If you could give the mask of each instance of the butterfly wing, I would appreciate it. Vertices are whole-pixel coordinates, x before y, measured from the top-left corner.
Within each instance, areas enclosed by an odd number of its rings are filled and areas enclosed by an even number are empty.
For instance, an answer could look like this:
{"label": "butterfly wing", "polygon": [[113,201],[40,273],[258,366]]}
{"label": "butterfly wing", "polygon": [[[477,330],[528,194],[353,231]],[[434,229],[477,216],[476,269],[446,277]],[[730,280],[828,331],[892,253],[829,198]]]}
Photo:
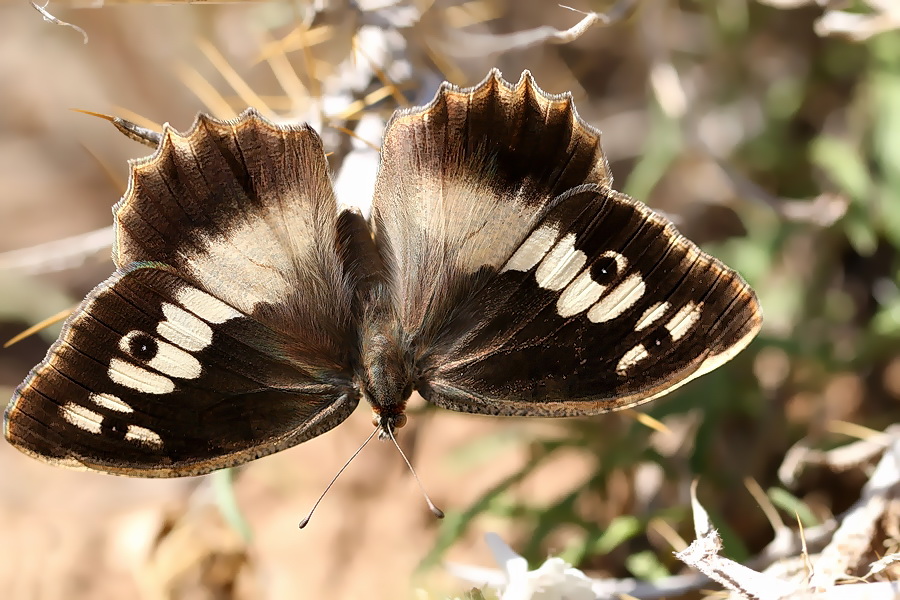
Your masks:
{"label": "butterfly wing", "polygon": [[595,414],[637,405],[657,397],[721,365],[746,346],[756,334],[762,321],[756,297],[740,276],[678,234],[666,220],[631,199],[590,185],[567,192],[500,269],[468,301],[472,305],[457,312],[464,317],[450,321],[457,340],[444,351],[428,355],[420,390],[434,404],[469,412],[512,415],[570,416]]}
{"label": "butterfly wing", "polygon": [[460,89],[445,82],[433,102],[424,108],[398,112],[387,126],[382,149],[382,164],[376,184],[371,220],[375,239],[393,276],[390,287],[391,300],[406,334],[426,343],[438,332],[426,329],[443,325],[432,317],[453,311],[456,301],[455,292],[465,296],[479,279],[473,276],[485,268],[499,270],[514,251],[523,242],[558,195],[578,185],[591,182],[607,188],[612,180],[599,145],[600,133],[578,118],[569,95],[552,96],[541,91],[526,72],[515,86],[505,81],[495,68],[476,88]]}
{"label": "butterfly wing", "polygon": [[[577,117],[569,97],[542,93],[526,73],[516,86],[505,82],[495,70],[480,86],[466,90],[444,87],[430,106],[398,117],[389,126],[384,140],[384,165],[404,165],[379,181],[372,215],[377,240],[392,270],[391,288],[405,339],[417,366],[416,387],[428,401],[452,409],[478,413],[562,416],[605,412],[650,400],[721,364],[750,342],[760,326],[760,310],[754,294],[739,276],[677,233],[670,223],[638,202],[613,191],[597,133]],[[415,149],[399,162],[402,148]],[[415,235],[400,238],[405,229]]]}
{"label": "butterfly wing", "polygon": [[186,136],[167,129],[157,154],[134,164],[128,192],[116,208],[117,237],[113,255],[120,270],[92,292],[68,321],[58,341],[17,390],[3,420],[6,438],[25,453],[59,464],[138,476],[194,475],[246,461],[293,445],[334,427],[349,415],[360,397],[351,375],[358,335],[353,313],[353,280],[343,267],[348,256],[319,138],[310,128],[274,126],[250,111],[232,123],[201,117]]}

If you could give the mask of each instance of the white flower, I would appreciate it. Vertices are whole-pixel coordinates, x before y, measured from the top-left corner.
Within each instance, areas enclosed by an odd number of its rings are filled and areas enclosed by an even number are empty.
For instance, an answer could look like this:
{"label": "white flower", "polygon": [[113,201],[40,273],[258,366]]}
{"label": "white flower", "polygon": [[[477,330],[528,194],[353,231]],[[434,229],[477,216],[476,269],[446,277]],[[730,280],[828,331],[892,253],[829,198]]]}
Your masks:
{"label": "white flower", "polygon": [[560,558],[550,557],[537,570],[529,571],[526,560],[517,554],[495,533],[487,533],[485,539],[496,561],[505,570],[506,584],[501,596],[501,600],[595,600],[596,596],[592,590],[592,580]]}

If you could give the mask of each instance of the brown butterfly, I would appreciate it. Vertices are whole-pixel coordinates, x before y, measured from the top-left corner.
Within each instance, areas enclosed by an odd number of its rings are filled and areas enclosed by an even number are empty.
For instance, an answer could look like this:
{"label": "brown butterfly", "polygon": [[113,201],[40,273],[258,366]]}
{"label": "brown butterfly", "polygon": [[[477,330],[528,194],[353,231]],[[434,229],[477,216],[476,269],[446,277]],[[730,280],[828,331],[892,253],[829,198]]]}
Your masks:
{"label": "brown butterfly", "polygon": [[[432,404],[459,411],[497,415],[573,416],[598,414],[647,402],[721,365],[745,347],[759,330],[762,315],[756,297],[739,275],[683,238],[665,218],[614,189],[597,131],[579,118],[569,96],[543,93],[526,72],[514,86],[493,70],[481,84],[464,90],[445,83],[428,106],[397,112],[387,126],[371,216],[337,208],[321,138],[307,125],[274,125],[251,109],[236,120],[223,122],[202,115],[185,135],[166,128],[152,157],[134,162],[128,191],[116,207],[115,274],[92,291],[66,324],[58,341],[15,393],[4,420],[5,437],[24,453],[53,463],[134,476],[165,477],[196,475],[247,461],[299,444],[340,424],[365,398],[383,434],[405,424],[405,405],[414,389]],[[132,127],[133,138],[157,139]]]}

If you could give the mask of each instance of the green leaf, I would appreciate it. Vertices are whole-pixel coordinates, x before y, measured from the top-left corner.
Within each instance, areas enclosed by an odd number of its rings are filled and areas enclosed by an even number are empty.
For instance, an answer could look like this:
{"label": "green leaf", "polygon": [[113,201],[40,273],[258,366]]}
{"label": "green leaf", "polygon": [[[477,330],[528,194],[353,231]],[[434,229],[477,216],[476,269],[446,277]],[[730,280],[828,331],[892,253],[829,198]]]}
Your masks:
{"label": "green leaf", "polygon": [[249,543],[252,539],[252,530],[241,509],[234,493],[234,469],[230,468],[213,472],[211,476],[216,502],[220,512],[226,521],[241,537],[244,541]]}
{"label": "green leaf", "polygon": [[644,529],[644,523],[636,517],[628,515],[624,515],[615,518],[601,535],[590,544],[590,553],[604,555],[610,552],[619,545],[636,536],[642,533]]}
{"label": "green leaf", "polygon": [[900,335],[900,298],[895,298],[887,304],[883,305],[873,319],[872,327],[874,332],[881,335],[890,336],[895,336]]}
{"label": "green leaf", "polygon": [[811,159],[814,164],[823,170],[839,189],[855,200],[863,202],[870,193],[872,188],[872,181],[868,170],[865,165],[862,152],[845,141],[834,137],[824,135],[817,138],[811,145]]}
{"label": "green leaf", "polygon": [[811,527],[820,524],[819,520],[804,502],[783,488],[773,487],[767,490],[767,494],[769,498],[774,505],[790,515],[798,515],[802,524],[807,527]]}
{"label": "green leaf", "polygon": [[668,569],[660,562],[658,558],[652,551],[646,550],[632,555],[627,558],[625,562],[626,568],[639,579],[647,581],[651,581],[663,579],[670,575]]}
{"label": "green leaf", "polygon": [[652,115],[650,129],[652,133],[647,139],[644,153],[633,169],[622,191],[634,198],[644,201],[666,172],[670,164],[680,153],[682,145],[681,135],[678,122],[671,119],[664,115],[659,107],[651,111]]}

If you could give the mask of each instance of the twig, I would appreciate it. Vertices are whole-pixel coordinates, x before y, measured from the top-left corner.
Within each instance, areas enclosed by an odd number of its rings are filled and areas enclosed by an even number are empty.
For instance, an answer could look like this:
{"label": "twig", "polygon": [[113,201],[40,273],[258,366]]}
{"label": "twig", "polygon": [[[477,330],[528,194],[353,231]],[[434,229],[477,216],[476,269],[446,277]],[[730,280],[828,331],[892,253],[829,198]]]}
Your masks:
{"label": "twig", "polygon": [[[481,34],[457,30],[448,31],[449,37],[438,44],[442,51],[456,58],[474,57],[525,49],[543,43],[566,44],[578,38],[594,25],[608,26],[621,20],[628,15],[636,2],[632,0],[622,0],[607,13],[581,13],[585,15],[577,24],[563,31],[547,25],[528,30],[505,34]],[[580,12],[565,6],[561,8]]]}
{"label": "twig", "polygon": [[46,8],[49,4],[49,0],[42,6],[41,6],[32,1],[30,3],[42,16],[44,21],[72,28],[79,32],[83,35],[83,40],[84,44],[88,44],[89,37],[85,30],[78,26],[61,20],[48,12]]}
{"label": "twig", "polygon": [[86,259],[109,249],[113,242],[114,236],[112,225],[91,232],[22,249],[0,253],[0,270],[16,270],[31,274],[47,273],[65,270],[77,267],[84,263]]}

